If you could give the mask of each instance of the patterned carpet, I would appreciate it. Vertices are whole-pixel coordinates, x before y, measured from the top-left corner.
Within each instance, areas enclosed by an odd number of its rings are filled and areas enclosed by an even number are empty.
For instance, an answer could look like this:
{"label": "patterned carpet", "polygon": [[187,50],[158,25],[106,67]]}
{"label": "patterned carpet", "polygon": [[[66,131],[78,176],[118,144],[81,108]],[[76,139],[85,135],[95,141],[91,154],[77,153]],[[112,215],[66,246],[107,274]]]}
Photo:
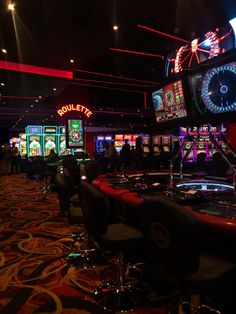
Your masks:
{"label": "patterned carpet", "polygon": [[[24,174],[5,176],[0,177],[0,302],[0,313],[9,314],[52,313],[74,314],[79,313],[83,314],[92,313],[106,313],[97,307],[93,300],[92,294],[95,287],[100,284],[100,267],[85,270],[77,267],[68,266],[64,257],[71,251],[72,244],[71,235],[73,228],[64,217],[60,216],[57,195],[53,193],[47,194],[42,193],[42,181],[26,179]],[[154,308],[138,309],[131,313],[156,313],[160,314],[167,313],[163,310]]]}

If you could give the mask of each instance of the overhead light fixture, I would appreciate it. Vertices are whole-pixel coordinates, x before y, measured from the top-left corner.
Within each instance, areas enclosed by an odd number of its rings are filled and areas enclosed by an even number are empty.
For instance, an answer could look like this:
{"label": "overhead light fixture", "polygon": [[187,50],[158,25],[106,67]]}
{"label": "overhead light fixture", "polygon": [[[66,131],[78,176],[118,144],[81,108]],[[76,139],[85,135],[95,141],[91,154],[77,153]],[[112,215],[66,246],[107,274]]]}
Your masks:
{"label": "overhead light fixture", "polygon": [[117,25],[114,25],[113,28],[113,30],[117,31],[119,28]]}
{"label": "overhead light fixture", "polygon": [[38,99],[36,99],[35,102],[38,102]]}
{"label": "overhead light fixture", "polygon": [[43,98],[41,97],[43,96],[38,96],[39,99]]}
{"label": "overhead light fixture", "polygon": [[2,53],[7,54],[7,50],[3,48],[1,49]]}
{"label": "overhead light fixture", "polygon": [[1,86],[5,86],[5,83],[1,82],[0,84]]}
{"label": "overhead light fixture", "polygon": [[72,59],[70,59],[70,63],[74,63],[74,60]]}
{"label": "overhead light fixture", "polygon": [[56,91],[58,89],[54,88],[53,87],[53,91]]}
{"label": "overhead light fixture", "polygon": [[8,8],[10,11],[14,11],[15,9],[15,4],[11,3],[8,4]]}

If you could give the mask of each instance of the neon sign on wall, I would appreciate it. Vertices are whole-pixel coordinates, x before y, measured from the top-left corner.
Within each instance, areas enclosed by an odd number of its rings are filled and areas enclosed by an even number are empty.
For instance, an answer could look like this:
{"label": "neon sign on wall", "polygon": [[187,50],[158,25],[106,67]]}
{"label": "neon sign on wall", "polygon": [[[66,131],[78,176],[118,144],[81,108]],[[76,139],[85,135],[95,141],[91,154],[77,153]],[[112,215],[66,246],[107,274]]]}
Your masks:
{"label": "neon sign on wall", "polygon": [[82,105],[78,104],[67,104],[69,105],[65,105],[60,108],[57,112],[60,116],[62,116],[68,112],[75,111],[82,113],[87,117],[89,118],[92,114],[92,112],[86,107]]}

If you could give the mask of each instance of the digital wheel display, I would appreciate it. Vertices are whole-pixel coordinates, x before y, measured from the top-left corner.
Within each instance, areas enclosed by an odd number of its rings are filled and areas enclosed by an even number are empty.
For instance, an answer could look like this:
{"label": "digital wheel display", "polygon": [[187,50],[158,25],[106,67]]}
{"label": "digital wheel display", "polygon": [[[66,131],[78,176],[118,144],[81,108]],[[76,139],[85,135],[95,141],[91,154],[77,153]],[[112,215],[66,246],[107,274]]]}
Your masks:
{"label": "digital wheel display", "polygon": [[236,83],[236,63],[232,63],[226,65],[220,66],[207,71],[202,81],[201,94],[204,103],[210,112],[215,113],[220,113],[232,111],[236,111],[236,93],[235,89]]}

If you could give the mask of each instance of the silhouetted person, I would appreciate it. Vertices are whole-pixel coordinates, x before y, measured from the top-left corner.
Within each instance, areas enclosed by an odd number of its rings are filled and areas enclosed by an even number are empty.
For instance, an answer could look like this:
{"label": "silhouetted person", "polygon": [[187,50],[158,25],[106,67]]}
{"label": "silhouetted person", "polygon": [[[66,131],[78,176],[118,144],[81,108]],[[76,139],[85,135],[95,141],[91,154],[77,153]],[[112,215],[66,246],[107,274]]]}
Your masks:
{"label": "silhouetted person", "polygon": [[131,156],[130,144],[128,143],[128,139],[125,139],[125,143],[122,147],[122,148],[120,152],[120,158],[122,167],[124,167],[124,169],[129,168],[130,166],[130,154]]}
{"label": "silhouetted person", "polygon": [[112,172],[115,170],[119,171],[120,169],[120,165],[118,155],[118,153],[115,147],[114,142],[113,140],[112,142],[110,142],[108,150],[108,156],[109,160],[108,165],[108,170]]}
{"label": "silhouetted person", "polygon": [[47,158],[47,162],[51,163],[55,162],[59,160],[59,157],[56,153],[54,149],[50,149],[50,152]]}
{"label": "silhouetted person", "polygon": [[16,174],[17,173],[18,173],[20,169],[19,170],[20,164],[20,159],[19,161],[20,156],[19,155],[19,151],[17,147],[15,142],[12,143],[11,154],[12,157],[11,162],[11,173],[13,173],[15,167]]}

